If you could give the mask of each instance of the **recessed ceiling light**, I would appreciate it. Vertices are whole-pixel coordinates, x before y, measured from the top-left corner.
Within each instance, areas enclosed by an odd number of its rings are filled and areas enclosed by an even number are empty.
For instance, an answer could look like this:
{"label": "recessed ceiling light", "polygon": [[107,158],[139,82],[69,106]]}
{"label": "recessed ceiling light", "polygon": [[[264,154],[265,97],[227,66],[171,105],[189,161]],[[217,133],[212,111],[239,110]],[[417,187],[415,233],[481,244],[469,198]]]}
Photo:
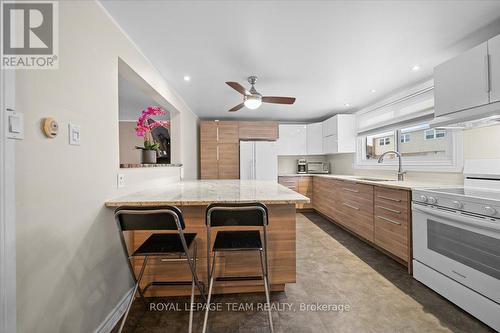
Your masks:
{"label": "recessed ceiling light", "polygon": [[415,65],[410,69],[415,72],[419,70],[420,70],[420,65],[417,64]]}
{"label": "recessed ceiling light", "polygon": [[376,89],[370,89],[372,90],[369,92],[374,93],[376,92]]}
{"label": "recessed ceiling light", "polygon": [[345,107],[350,107],[352,105],[348,103],[347,104],[346,102]]}
{"label": "recessed ceiling light", "polygon": [[186,76],[188,75],[184,76],[183,80],[184,78],[184,81],[190,81],[190,76]]}

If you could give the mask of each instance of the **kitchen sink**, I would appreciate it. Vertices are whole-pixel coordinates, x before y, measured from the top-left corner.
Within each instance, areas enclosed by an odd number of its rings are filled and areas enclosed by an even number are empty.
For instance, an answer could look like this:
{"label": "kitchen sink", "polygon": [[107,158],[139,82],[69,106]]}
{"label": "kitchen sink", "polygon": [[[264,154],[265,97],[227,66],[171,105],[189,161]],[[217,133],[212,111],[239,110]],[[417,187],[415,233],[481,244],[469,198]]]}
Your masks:
{"label": "kitchen sink", "polygon": [[378,182],[383,181],[394,181],[396,180],[388,179],[377,178],[367,177],[358,177],[355,179],[359,180],[374,181]]}

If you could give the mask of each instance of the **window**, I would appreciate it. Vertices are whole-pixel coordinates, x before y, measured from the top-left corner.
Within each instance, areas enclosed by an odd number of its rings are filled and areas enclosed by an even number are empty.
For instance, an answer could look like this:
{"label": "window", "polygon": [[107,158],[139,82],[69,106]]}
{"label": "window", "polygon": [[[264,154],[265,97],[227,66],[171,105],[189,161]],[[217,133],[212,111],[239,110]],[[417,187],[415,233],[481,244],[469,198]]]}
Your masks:
{"label": "window", "polygon": [[406,143],[410,142],[410,134],[401,134],[400,138],[400,142],[402,143]]}
{"label": "window", "polygon": [[446,130],[440,129],[429,129],[431,130],[427,130],[424,132],[424,136],[426,140],[431,140],[440,138],[444,138],[446,135]]}
{"label": "window", "polygon": [[390,150],[394,150],[395,132],[386,132],[366,137],[365,143],[365,147],[364,149],[366,153],[366,159],[377,159],[385,152]]}
{"label": "window", "polygon": [[387,131],[358,137],[357,157],[356,158],[355,167],[360,168],[372,168],[393,169],[397,162],[396,154],[387,154],[384,164],[378,164],[377,161],[380,156],[386,152],[391,150],[398,151],[401,155],[403,159],[403,167],[407,170],[430,171],[460,171],[462,155],[462,134],[460,130],[442,129],[430,129],[428,123],[424,123],[414,126],[401,128],[393,131]]}

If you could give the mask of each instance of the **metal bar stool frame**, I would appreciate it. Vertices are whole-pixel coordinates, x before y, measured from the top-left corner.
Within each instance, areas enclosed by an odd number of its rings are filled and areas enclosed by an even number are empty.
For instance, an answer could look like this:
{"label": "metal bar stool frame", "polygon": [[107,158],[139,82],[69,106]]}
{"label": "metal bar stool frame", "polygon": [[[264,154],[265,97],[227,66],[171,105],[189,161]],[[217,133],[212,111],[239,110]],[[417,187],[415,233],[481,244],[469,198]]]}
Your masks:
{"label": "metal bar stool frame", "polygon": [[[202,333],[206,332],[212,290],[213,288],[217,253],[218,251],[214,250],[211,266],[211,232],[212,228],[222,227],[225,225],[217,226],[212,226],[211,221],[211,216],[214,211],[244,211],[259,210],[262,214],[263,220],[261,225],[247,225],[243,224],[237,226],[257,226],[262,227],[263,235],[262,249],[258,249],[260,258],[262,277],[232,277],[222,278],[218,281],[231,281],[254,280],[263,280],[268,310],[268,316],[271,333],[274,333],[273,323],[270,302],[270,295],[269,272],[267,248],[268,240],[268,224],[269,224],[267,207],[263,204],[259,203],[251,203],[247,204],[226,205],[216,204],[212,204],[207,207],[206,217],[207,237],[207,278],[209,286],[204,319]],[[222,250],[222,252],[227,251],[257,251],[257,249],[235,248]]]}
{"label": "metal bar stool frame", "polygon": [[[121,333],[127,318],[136,293],[138,292],[144,303],[147,304],[144,294],[149,287],[157,285],[163,286],[186,285],[191,284],[191,297],[188,332],[192,333],[194,293],[196,286],[204,300],[206,301],[204,290],[203,282],[199,281],[196,271],[197,253],[197,241],[195,236],[190,247],[188,247],[184,234],[184,224],[181,211],[176,206],[163,206],[161,207],[120,207],[115,210],[115,220],[119,229],[120,239],[128,265],[129,269],[134,281],[134,288],[133,293],[129,301],[121,323],[118,332]],[[149,254],[141,255],[129,255],[124,235],[125,231],[133,231],[136,230],[177,230],[183,248],[183,252],[176,253],[172,252],[168,253]],[[167,257],[177,253],[178,257],[174,259],[166,259],[161,261],[176,261],[183,260],[187,261],[192,275],[191,281],[152,281],[141,290],[140,285],[149,257]],[[121,215],[150,215],[167,214],[172,216],[175,223],[176,229],[168,228],[166,224],[164,229],[131,228],[124,230],[120,219]],[[135,257],[145,257],[138,276],[136,277],[131,260]],[[189,251],[192,246],[193,250],[193,255],[191,256]]]}

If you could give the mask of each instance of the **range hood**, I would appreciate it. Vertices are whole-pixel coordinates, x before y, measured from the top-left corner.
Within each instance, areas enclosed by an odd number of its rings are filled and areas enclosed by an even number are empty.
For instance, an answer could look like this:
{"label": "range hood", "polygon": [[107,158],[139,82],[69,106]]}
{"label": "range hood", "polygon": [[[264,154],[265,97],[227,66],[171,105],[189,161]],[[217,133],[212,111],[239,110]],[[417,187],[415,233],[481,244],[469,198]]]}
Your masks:
{"label": "range hood", "polygon": [[480,127],[500,124],[500,102],[496,102],[456,112],[442,116],[435,117],[432,121],[429,122],[430,128],[452,128],[463,129]]}

